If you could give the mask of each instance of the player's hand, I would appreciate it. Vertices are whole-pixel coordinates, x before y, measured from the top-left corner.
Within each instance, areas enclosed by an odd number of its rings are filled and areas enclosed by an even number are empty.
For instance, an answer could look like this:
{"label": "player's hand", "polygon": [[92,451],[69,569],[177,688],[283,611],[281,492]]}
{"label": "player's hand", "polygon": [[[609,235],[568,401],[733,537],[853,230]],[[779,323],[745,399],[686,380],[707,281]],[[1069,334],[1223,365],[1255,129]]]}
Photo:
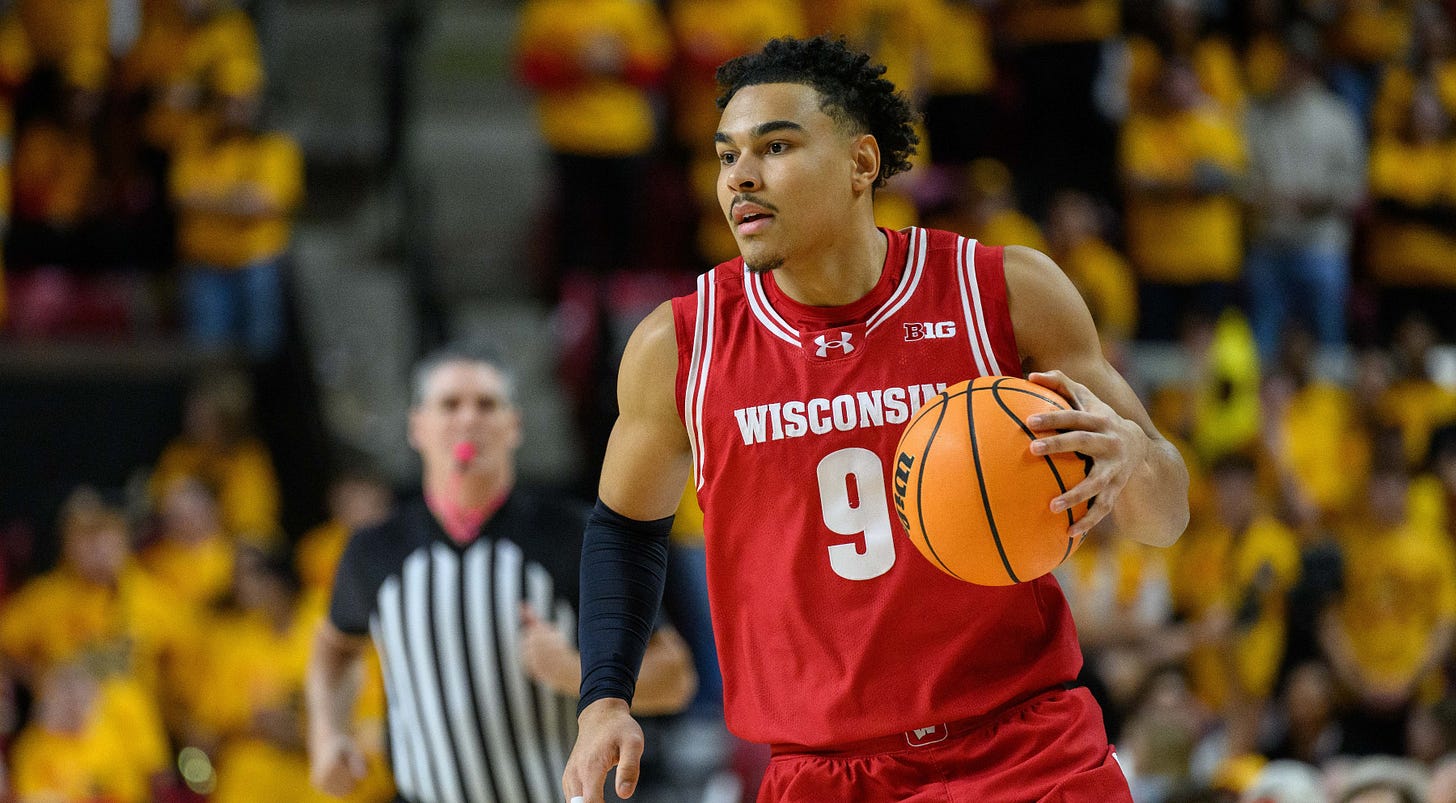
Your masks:
{"label": "player's hand", "polygon": [[521,605],[522,618],[520,639],[522,660],[528,675],[534,680],[557,692],[574,697],[578,693],[580,684],[580,655],[568,641],[564,633],[552,623],[542,620],[530,605]]}
{"label": "player's hand", "polygon": [[341,734],[323,740],[315,749],[310,751],[310,780],[316,788],[330,795],[341,797],[350,794],[366,775],[367,769],[365,758],[353,736]]}
{"label": "player's hand", "polygon": [[1092,458],[1094,462],[1085,479],[1051,501],[1052,511],[1059,513],[1096,497],[1096,501],[1068,530],[1069,537],[1080,538],[1088,532],[1110,512],[1119,494],[1145,459],[1150,442],[1146,433],[1134,422],[1123,417],[1084,386],[1059,371],[1031,373],[1027,380],[1053,390],[1069,400],[1075,409],[1036,414],[1028,419],[1028,425],[1039,431],[1065,431],[1039,438],[1031,443],[1031,453],[1039,455],[1076,452]]}
{"label": "player's hand", "polygon": [[630,798],[634,792],[640,774],[640,762],[644,744],[643,731],[631,716],[627,702],[616,698],[604,698],[593,702],[582,711],[578,720],[578,736],[563,776],[562,787],[567,803],[605,803],[603,791],[607,774],[613,766],[617,767],[616,794],[622,798]]}

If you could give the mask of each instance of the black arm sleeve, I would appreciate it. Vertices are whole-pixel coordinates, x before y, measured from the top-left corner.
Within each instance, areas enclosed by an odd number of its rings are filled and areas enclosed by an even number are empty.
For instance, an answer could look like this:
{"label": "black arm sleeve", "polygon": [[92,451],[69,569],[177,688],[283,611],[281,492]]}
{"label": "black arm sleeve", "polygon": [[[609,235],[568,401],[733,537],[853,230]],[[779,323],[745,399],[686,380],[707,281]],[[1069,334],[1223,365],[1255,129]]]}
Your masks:
{"label": "black arm sleeve", "polygon": [[580,572],[581,599],[578,639],[583,670],[577,713],[599,698],[615,697],[631,702],[644,653],[660,607],[665,581],[671,516],[653,521],[637,521],[620,515],[598,500],[584,531]]}

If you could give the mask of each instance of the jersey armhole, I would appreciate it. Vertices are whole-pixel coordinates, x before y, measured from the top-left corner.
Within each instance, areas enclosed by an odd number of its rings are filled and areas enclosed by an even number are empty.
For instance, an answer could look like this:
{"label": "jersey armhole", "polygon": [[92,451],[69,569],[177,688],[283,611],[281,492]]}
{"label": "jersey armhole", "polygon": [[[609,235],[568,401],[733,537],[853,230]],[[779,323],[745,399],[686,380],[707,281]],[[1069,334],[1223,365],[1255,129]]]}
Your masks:
{"label": "jersey armhole", "polygon": [[698,294],[676,297],[671,300],[676,340],[678,363],[674,383],[676,406],[679,418],[684,419],[687,385],[694,344]]}
{"label": "jersey armhole", "polygon": [[1004,267],[1004,246],[986,246],[978,242],[975,246],[974,265],[984,308],[984,321],[998,367],[1009,376],[1022,377],[1021,362],[1010,313]]}

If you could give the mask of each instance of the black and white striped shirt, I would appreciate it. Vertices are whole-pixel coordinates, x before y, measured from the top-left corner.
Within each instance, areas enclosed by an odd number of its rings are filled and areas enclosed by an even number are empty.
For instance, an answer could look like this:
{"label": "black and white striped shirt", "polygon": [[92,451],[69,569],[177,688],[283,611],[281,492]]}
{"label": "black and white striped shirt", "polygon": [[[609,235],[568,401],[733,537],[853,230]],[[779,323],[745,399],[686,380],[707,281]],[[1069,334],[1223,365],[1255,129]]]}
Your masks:
{"label": "black and white striped shirt", "polygon": [[407,504],[386,523],[355,534],[340,561],[330,607],[331,622],[344,633],[372,636],[384,665],[390,758],[401,799],[414,803],[550,803],[560,798],[560,780],[575,733],[575,703],[532,682],[524,671],[518,644],[523,600],[574,640],[580,544],[587,509],[518,488],[469,545],[461,547],[447,536],[421,499]]}

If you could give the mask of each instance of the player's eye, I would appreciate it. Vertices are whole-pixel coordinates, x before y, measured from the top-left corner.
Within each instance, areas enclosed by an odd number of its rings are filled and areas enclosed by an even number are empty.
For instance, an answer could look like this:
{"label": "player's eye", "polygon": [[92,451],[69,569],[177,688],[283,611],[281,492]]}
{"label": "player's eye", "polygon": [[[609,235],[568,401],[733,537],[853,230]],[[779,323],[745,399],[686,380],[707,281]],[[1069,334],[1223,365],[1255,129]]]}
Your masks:
{"label": "player's eye", "polygon": [[788,144],[780,141],[776,141],[769,144],[767,152],[771,154],[781,154],[787,151]]}
{"label": "player's eye", "polygon": [[726,151],[719,154],[720,163],[725,166],[732,166],[736,161],[736,154],[730,151]]}

